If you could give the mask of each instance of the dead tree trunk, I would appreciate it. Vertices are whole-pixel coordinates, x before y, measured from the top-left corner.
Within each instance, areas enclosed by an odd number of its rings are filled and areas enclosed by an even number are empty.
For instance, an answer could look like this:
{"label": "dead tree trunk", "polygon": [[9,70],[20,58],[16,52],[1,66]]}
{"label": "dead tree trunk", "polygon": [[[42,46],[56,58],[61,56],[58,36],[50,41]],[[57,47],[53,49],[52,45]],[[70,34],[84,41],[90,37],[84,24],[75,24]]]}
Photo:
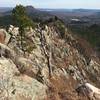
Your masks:
{"label": "dead tree trunk", "polygon": [[47,60],[47,62],[49,73],[49,77],[52,77],[52,72],[51,59],[52,59],[51,56],[52,55],[51,50],[51,46],[49,51],[47,51],[47,48],[46,39],[43,33],[41,28],[39,26],[40,32],[39,30],[40,36],[40,40],[42,49],[44,53]]}

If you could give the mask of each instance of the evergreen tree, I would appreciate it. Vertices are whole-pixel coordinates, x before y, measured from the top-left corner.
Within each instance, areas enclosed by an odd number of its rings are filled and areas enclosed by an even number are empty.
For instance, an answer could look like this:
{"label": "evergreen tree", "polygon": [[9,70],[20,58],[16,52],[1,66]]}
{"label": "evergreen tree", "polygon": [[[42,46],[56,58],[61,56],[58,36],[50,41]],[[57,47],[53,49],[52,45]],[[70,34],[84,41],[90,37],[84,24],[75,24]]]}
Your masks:
{"label": "evergreen tree", "polygon": [[33,26],[33,21],[28,17],[24,6],[20,5],[18,5],[13,9],[12,14],[13,20],[15,25],[19,27],[19,33],[21,37],[21,42],[22,50],[24,51],[23,41],[25,37],[25,28]]}

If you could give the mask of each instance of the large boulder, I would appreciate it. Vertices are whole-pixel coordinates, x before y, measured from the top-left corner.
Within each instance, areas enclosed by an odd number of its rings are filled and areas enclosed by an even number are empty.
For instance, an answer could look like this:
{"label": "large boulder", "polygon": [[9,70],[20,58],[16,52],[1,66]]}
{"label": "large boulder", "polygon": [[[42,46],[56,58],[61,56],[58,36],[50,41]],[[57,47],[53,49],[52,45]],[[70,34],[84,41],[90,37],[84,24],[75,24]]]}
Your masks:
{"label": "large boulder", "polygon": [[11,35],[7,33],[5,29],[0,29],[0,43],[7,44],[8,44],[9,41],[11,37]]}
{"label": "large boulder", "polygon": [[46,97],[46,86],[39,82],[37,80],[30,77],[26,75],[20,75],[20,74],[16,66],[13,62],[12,60],[4,58],[0,58],[0,100],[7,100],[5,99],[9,100],[7,99],[12,100],[44,100]]}
{"label": "large boulder", "polygon": [[76,92],[77,90],[78,94],[81,94],[88,97],[90,100],[100,100],[100,89],[96,87],[89,83],[85,83],[80,85],[76,88]]}
{"label": "large boulder", "polygon": [[22,57],[17,57],[16,60],[16,62],[15,62],[18,67],[19,71],[22,73],[27,75],[31,77],[35,77],[39,70],[39,68],[33,63],[35,62],[33,62],[29,59]]}

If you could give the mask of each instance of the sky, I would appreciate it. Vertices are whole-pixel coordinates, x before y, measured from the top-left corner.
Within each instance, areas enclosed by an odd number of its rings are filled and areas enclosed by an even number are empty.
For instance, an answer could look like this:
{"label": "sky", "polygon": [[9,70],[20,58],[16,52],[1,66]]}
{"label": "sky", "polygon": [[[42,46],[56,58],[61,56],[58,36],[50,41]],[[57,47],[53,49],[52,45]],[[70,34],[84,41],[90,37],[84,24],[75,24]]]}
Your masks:
{"label": "sky", "polygon": [[35,7],[36,8],[63,8],[61,9],[65,8],[63,9],[68,8],[73,8],[71,9],[75,8],[79,8],[92,9],[100,9],[100,0],[0,0],[0,7],[14,7],[18,4],[21,4],[26,6],[27,5],[31,5]]}

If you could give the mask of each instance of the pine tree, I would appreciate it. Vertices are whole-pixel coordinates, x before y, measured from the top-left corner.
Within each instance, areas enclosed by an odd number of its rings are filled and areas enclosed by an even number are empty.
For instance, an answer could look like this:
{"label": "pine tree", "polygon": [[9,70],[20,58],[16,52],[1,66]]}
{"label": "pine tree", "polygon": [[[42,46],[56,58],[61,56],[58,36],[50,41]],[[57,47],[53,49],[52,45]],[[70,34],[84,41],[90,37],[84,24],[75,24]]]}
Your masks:
{"label": "pine tree", "polygon": [[13,20],[15,25],[19,27],[19,32],[21,39],[21,46],[23,51],[25,51],[24,48],[23,44],[23,40],[25,37],[25,28],[33,26],[33,21],[28,17],[24,6],[20,5],[18,5],[13,9],[12,14]]}

